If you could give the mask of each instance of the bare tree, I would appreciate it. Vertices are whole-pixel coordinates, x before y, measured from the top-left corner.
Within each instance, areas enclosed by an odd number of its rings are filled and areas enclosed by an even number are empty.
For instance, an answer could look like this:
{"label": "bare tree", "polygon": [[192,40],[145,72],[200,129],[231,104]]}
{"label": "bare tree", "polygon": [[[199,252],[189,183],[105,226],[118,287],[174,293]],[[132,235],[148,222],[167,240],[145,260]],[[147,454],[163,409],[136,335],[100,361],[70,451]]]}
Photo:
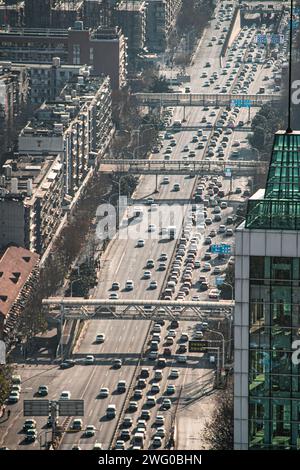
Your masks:
{"label": "bare tree", "polygon": [[232,376],[228,376],[227,385],[226,389],[219,393],[216,399],[217,402],[215,411],[210,422],[206,424],[204,434],[204,439],[211,450],[233,450],[233,380]]}

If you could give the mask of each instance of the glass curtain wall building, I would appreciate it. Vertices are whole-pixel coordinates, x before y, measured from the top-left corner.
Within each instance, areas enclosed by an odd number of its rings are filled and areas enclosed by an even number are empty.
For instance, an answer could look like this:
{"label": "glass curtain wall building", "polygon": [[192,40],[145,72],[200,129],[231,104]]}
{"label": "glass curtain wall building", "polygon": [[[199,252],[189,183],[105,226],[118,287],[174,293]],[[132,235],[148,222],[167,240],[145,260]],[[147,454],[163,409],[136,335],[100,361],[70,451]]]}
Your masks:
{"label": "glass curtain wall building", "polygon": [[236,237],[236,293],[235,328],[235,449],[300,449],[300,367],[298,363],[297,347],[300,351],[300,177],[300,132],[294,132],[290,134],[280,131],[275,136],[269,171],[265,190],[259,190],[249,201],[246,221],[238,227]]}

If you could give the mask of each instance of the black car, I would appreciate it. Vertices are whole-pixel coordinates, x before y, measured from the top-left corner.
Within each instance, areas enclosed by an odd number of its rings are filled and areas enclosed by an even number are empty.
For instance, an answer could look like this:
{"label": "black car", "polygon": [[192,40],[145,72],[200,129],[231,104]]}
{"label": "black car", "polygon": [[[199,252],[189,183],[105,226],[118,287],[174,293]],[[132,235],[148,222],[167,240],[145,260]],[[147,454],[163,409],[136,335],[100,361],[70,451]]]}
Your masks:
{"label": "black car", "polygon": [[61,363],[60,366],[61,369],[67,369],[73,367],[75,365],[75,361],[71,359],[67,359]]}

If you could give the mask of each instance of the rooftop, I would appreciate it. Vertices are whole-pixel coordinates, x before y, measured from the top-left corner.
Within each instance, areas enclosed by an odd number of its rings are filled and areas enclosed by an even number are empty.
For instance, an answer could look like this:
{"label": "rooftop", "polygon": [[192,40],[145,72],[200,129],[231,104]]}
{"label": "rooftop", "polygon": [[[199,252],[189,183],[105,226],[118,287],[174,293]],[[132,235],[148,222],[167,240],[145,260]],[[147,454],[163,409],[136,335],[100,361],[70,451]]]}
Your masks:
{"label": "rooftop", "polygon": [[248,203],[248,208],[246,222],[246,228],[298,230],[300,229],[300,131],[294,131],[290,134],[285,131],[278,131],[275,135],[264,197],[262,197],[262,193],[250,199]]}
{"label": "rooftop", "polygon": [[40,259],[38,255],[20,247],[8,247],[0,260],[0,315],[6,317],[21,291],[28,278]]}

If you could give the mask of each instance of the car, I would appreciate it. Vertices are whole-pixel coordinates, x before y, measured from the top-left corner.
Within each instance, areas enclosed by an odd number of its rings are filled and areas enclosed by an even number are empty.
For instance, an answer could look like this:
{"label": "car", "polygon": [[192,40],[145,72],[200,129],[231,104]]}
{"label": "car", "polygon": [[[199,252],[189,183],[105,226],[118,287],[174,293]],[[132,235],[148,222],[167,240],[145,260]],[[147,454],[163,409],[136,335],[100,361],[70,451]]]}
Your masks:
{"label": "car", "polygon": [[220,291],[217,289],[211,289],[209,292],[209,298],[212,299],[219,299],[220,295]]}
{"label": "car", "polygon": [[148,378],[150,375],[149,368],[144,367],[141,369],[140,376],[142,378]]}
{"label": "car", "polygon": [[109,388],[105,387],[104,387],[100,389],[99,393],[99,397],[102,398],[107,398],[109,395]]}
{"label": "car", "polygon": [[202,331],[196,331],[193,336],[193,339],[197,340],[201,340],[203,337],[204,336]]}
{"label": "car", "polygon": [[145,271],[144,271],[143,275],[143,279],[150,279],[152,274],[151,275],[151,271],[147,270]]}
{"label": "car", "polygon": [[117,450],[125,450],[125,441],[120,439],[118,441],[117,439],[114,449]]}
{"label": "car", "polygon": [[87,425],[85,431],[85,437],[93,437],[95,435],[96,429],[94,425]]}
{"label": "car", "polygon": [[225,236],[233,236],[233,229],[227,228],[226,227]]}
{"label": "car", "polygon": [[76,445],[73,445],[71,450],[75,450],[76,451],[81,450],[81,448],[78,444],[74,444]]}
{"label": "car", "polygon": [[146,421],[150,419],[151,418],[151,414],[149,410],[142,410],[141,414],[141,418],[142,420],[146,420]]}
{"label": "car", "polygon": [[157,289],[158,285],[157,281],[154,280],[150,282],[149,285],[149,289],[154,290],[152,289]]}
{"label": "car", "polygon": [[60,400],[70,400],[71,398],[71,392],[69,391],[62,391],[60,395],[59,401]]}
{"label": "car", "polygon": [[129,291],[134,289],[134,281],[132,280],[127,280],[125,284],[125,290]]}
{"label": "car", "polygon": [[175,379],[179,377],[179,370],[177,369],[171,369],[169,376],[170,379]]}
{"label": "car", "polygon": [[109,299],[114,300],[118,300],[119,296],[118,294],[113,292],[114,293],[110,293],[109,298]]}
{"label": "car", "polygon": [[149,352],[148,357],[151,360],[156,360],[158,356],[158,352],[153,350]]}
{"label": "car", "polygon": [[162,271],[166,270],[167,266],[166,263],[162,262],[164,263],[160,263],[158,267],[159,272],[160,271]]}
{"label": "car", "polygon": [[126,441],[129,440],[131,435],[130,430],[126,429],[122,429],[120,434],[119,439],[120,440]]}
{"label": "car", "polygon": [[26,441],[32,442],[36,440],[37,438],[37,432],[35,428],[30,428],[32,429],[27,429],[26,432]]}
{"label": "car", "polygon": [[25,432],[29,429],[36,429],[36,423],[35,419],[26,419],[24,422],[23,427],[23,431],[25,431]]}
{"label": "car", "polygon": [[122,393],[124,393],[126,390],[126,381],[124,380],[119,380],[118,384],[117,385],[117,392]]}
{"label": "car", "polygon": [[176,359],[178,363],[186,363],[187,361],[187,356],[183,355],[180,355],[180,354],[176,356]]}
{"label": "car", "polygon": [[166,434],[165,428],[162,426],[163,427],[158,427],[156,431],[155,436],[160,436],[158,437],[164,438]]}
{"label": "car", "polygon": [[60,362],[60,367],[61,369],[65,369],[73,367],[75,365],[75,361],[71,359],[68,359],[64,360],[61,364]]}
{"label": "car", "polygon": [[162,446],[162,439],[161,437],[156,435],[156,437],[155,435],[152,441],[152,447],[157,448]]}
{"label": "car", "polygon": [[149,224],[148,227],[148,232],[152,232],[151,233],[156,231],[156,225],[154,224]]}
{"label": "car", "polygon": [[120,283],[118,282],[113,282],[112,285],[111,289],[114,290],[119,290],[120,288]]}
{"label": "car", "polygon": [[162,400],[161,409],[170,409],[172,404],[172,403],[171,399],[167,398],[165,398]]}
{"label": "car", "polygon": [[39,396],[44,396],[48,395],[48,386],[44,385],[40,385],[38,389],[38,392],[37,392]]}
{"label": "car", "polygon": [[139,239],[137,242],[137,247],[144,247],[145,245],[145,240],[143,239]]}
{"label": "car", "polygon": [[159,383],[153,383],[149,392],[151,395],[156,394],[160,392],[160,387]]}
{"label": "car", "polygon": [[213,273],[214,275],[218,275],[221,274],[222,271],[220,267],[218,266],[217,265],[214,269]]}
{"label": "car", "polygon": [[104,333],[100,333],[96,335],[96,343],[103,343],[105,340],[105,335]]}
{"label": "car", "polygon": [[103,448],[102,444],[98,442],[95,442],[92,450],[102,450]]}
{"label": "car", "polygon": [[106,417],[109,419],[115,418],[116,414],[116,406],[115,404],[112,404],[108,405],[108,406],[106,410]]}
{"label": "car", "polygon": [[176,191],[180,191],[180,184],[179,183],[175,183],[173,186],[173,191],[178,192]]}
{"label": "car", "polygon": [[113,367],[114,369],[118,369],[121,368],[122,364],[122,360],[120,359],[114,359],[113,363]]}
{"label": "car", "polygon": [[76,431],[82,430],[83,426],[83,422],[82,419],[78,418],[74,418],[76,419],[73,419],[73,422],[71,428],[74,430],[78,430]]}
{"label": "car", "polygon": [[135,389],[133,395],[134,400],[141,399],[143,396],[143,391],[140,389]]}
{"label": "car", "polygon": [[166,390],[165,394],[166,393],[168,395],[174,394],[175,392],[175,385],[171,384],[168,384]]}
{"label": "car", "polygon": [[169,177],[168,176],[164,176],[162,182],[162,184],[168,184],[169,182]]}
{"label": "car", "polygon": [[125,416],[123,420],[122,426],[126,428],[131,427],[133,423],[133,418],[130,416]]}
{"label": "car", "polygon": [[90,365],[94,363],[95,361],[95,357],[92,355],[87,355],[85,358],[85,363],[86,365]]}
{"label": "car", "polygon": [[211,269],[211,264],[207,262],[205,263],[204,264],[202,269],[204,270],[202,271],[210,271]]}
{"label": "car", "polygon": [[151,396],[148,396],[146,400],[145,405],[148,407],[152,407],[156,405],[156,398]]}
{"label": "car", "polygon": [[146,268],[150,269],[154,268],[154,260],[152,259],[148,259],[146,263]]}

